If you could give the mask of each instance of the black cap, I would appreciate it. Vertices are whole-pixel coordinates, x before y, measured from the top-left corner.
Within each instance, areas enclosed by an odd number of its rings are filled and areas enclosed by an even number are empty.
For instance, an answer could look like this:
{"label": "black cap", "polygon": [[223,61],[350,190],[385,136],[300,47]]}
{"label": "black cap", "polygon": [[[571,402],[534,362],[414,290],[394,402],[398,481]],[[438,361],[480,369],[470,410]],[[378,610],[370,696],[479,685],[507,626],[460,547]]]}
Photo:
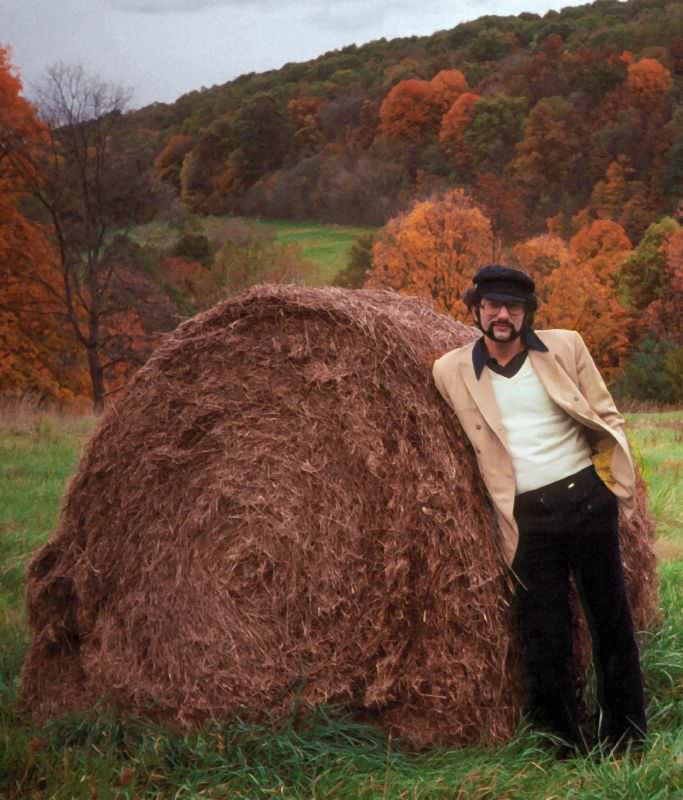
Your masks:
{"label": "black cap", "polygon": [[491,264],[480,269],[472,279],[481,297],[502,302],[522,302],[527,303],[534,298],[535,284],[531,277],[523,271],[497,264]]}

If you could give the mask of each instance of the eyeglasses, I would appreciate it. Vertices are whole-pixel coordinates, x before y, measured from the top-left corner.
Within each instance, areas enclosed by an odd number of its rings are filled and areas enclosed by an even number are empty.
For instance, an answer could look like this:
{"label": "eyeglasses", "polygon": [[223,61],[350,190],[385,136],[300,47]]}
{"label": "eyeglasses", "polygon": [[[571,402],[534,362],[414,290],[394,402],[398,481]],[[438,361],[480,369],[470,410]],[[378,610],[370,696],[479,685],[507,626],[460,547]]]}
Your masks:
{"label": "eyeglasses", "polygon": [[511,317],[515,317],[523,315],[525,311],[525,304],[522,302],[509,301],[511,302],[503,302],[487,299],[482,299],[481,301],[480,308],[488,314],[497,315],[504,306],[506,308],[508,313]]}

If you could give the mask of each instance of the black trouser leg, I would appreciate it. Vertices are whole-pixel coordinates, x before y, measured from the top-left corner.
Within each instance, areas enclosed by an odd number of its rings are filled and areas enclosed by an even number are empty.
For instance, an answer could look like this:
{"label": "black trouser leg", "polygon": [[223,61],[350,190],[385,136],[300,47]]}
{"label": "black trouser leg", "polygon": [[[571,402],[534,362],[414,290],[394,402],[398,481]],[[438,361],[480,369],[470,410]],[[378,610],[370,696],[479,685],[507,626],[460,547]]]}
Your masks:
{"label": "black trouser leg", "polygon": [[519,547],[513,568],[522,582],[516,593],[516,621],[527,689],[528,712],[534,724],[574,744],[579,744],[580,739],[577,720],[578,712],[572,650],[571,614],[569,604],[569,572],[564,550],[557,540],[557,536],[542,530],[533,532],[527,530],[521,535]]}
{"label": "black trouser leg", "polygon": [[642,741],[646,731],[644,695],[638,648],[630,609],[626,593],[619,544],[616,497],[600,482],[583,508],[584,523],[574,540],[571,556],[572,565],[593,640],[594,656],[598,686],[598,700],[603,711],[599,734],[600,738],[612,744],[627,740]]}
{"label": "black trouser leg", "polygon": [[521,536],[513,568],[521,582],[516,594],[520,643],[529,689],[529,705],[534,720],[570,741],[579,742],[577,703],[572,658],[572,635],[569,602],[569,574],[574,573],[592,636],[600,705],[603,717],[600,734],[610,745],[622,741],[641,741],[646,731],[643,685],[637,644],[626,592],[619,548],[617,501],[592,470],[582,472],[579,480],[562,482],[519,496],[514,508]]}

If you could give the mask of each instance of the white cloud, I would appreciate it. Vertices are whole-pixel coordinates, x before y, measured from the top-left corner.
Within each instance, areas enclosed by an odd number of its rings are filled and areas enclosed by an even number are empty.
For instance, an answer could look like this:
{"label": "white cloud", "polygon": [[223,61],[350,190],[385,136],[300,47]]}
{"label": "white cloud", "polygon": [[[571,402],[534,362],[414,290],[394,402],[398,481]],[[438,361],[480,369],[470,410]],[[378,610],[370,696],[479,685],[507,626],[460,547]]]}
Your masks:
{"label": "white cloud", "polygon": [[281,7],[282,3],[276,0],[134,0],[107,0],[109,7],[123,11],[151,14],[164,14],[170,12],[192,14],[213,8],[228,8],[232,7],[249,8],[255,11],[265,11]]}
{"label": "white cloud", "polygon": [[58,0],[0,0],[0,44],[10,44],[13,64],[17,66],[28,88],[39,79],[47,66],[58,61],[83,65],[88,72],[101,75],[105,80],[134,87],[136,106],[158,101],[171,102],[181,94],[203,87],[224,83],[241,74],[280,68],[284,63],[306,61],[328,51],[377,39],[426,35],[456,26],[460,21],[488,14],[508,15],[578,4],[585,0],[469,0],[468,4],[444,0],[333,0]]}

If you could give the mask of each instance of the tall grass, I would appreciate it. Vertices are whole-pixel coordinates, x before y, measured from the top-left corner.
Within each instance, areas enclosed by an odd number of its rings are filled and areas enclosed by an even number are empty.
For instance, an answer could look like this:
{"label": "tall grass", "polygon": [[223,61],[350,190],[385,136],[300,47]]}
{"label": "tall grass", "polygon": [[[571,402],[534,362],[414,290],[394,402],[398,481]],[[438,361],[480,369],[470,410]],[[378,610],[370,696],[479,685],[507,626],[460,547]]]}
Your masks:
{"label": "tall grass", "polygon": [[633,413],[627,416],[629,437],[642,473],[648,485],[650,507],[657,521],[658,543],[658,555],[667,560],[683,557],[683,413],[679,411]]}
{"label": "tall grass", "polygon": [[[357,722],[339,709],[323,708],[307,717],[269,724],[246,719],[208,724],[190,734],[137,719],[116,718],[101,710],[35,725],[17,706],[20,667],[30,639],[23,604],[23,571],[31,551],[46,539],[56,523],[59,501],[82,446],[93,426],[93,420],[44,414],[0,415],[0,519],[2,563],[0,579],[0,798],[18,798],[178,798],[443,798],[469,800],[670,800],[683,798],[683,601],[680,590],[683,560],[676,550],[660,566],[663,624],[647,637],[643,650],[651,728],[646,752],[621,758],[596,751],[591,758],[557,762],[541,737],[521,727],[514,739],[501,747],[415,752],[388,738],[370,724]],[[677,547],[683,538],[680,515],[683,487],[670,473],[681,455],[679,433],[683,414],[629,415],[630,432],[654,495],[653,506],[658,518],[663,515],[663,536]]]}

